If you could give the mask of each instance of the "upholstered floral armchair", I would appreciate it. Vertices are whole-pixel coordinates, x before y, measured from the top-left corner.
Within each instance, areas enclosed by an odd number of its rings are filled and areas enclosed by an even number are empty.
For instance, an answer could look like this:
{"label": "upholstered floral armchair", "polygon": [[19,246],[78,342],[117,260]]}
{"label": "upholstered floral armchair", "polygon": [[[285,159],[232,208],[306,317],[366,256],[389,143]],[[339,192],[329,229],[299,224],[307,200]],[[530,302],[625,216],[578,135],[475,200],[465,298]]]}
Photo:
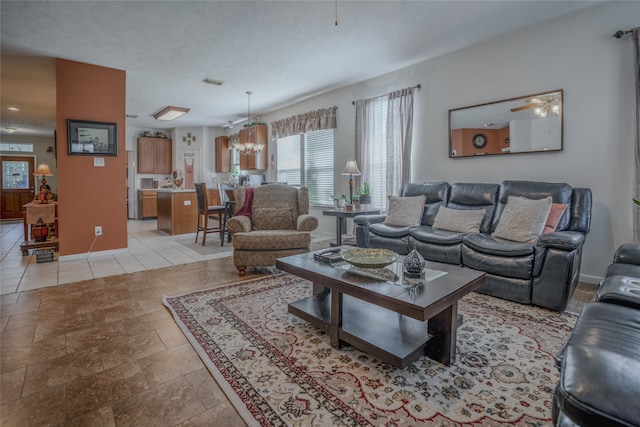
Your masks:
{"label": "upholstered floral armchair", "polygon": [[318,227],[318,219],[308,213],[309,203],[307,187],[298,188],[286,185],[272,184],[255,188],[247,187],[238,187],[235,191],[235,203],[234,216],[227,221],[226,226],[227,230],[232,233],[233,255],[234,264],[238,270],[240,275],[244,275],[247,266],[274,266],[277,258],[308,252],[311,244],[311,232]]}

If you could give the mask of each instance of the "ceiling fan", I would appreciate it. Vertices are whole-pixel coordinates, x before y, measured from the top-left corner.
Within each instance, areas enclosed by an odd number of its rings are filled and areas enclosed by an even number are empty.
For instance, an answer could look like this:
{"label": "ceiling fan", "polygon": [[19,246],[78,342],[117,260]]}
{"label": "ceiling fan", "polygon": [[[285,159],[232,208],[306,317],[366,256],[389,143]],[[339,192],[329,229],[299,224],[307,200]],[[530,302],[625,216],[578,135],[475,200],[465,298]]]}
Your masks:
{"label": "ceiling fan", "polygon": [[229,120],[226,124],[221,127],[231,129],[235,126],[233,125],[235,125],[233,121]]}
{"label": "ceiling fan", "polygon": [[549,112],[559,113],[560,108],[559,97],[554,94],[552,95],[533,97],[524,99],[524,102],[528,104],[518,107],[512,108],[510,112],[515,112],[530,109],[534,109],[535,114],[541,117],[546,117]]}

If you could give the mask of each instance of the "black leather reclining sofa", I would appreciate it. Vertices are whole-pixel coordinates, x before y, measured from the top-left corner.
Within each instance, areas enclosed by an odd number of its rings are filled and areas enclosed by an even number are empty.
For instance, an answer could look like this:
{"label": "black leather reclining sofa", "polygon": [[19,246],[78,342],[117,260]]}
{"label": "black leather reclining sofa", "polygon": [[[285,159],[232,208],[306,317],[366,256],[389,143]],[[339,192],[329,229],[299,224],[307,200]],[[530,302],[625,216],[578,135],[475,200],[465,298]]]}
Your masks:
{"label": "black leather reclining sofa", "polygon": [[572,333],[557,358],[557,363],[560,369],[560,381],[556,388],[553,403],[554,425],[562,427],[640,426],[640,243],[622,245],[616,252],[612,263],[608,268],[597,292],[597,302],[588,303],[582,310]]}
{"label": "black leather reclining sofa", "polygon": [[[568,184],[525,181],[505,181],[501,184],[481,183],[457,183],[451,184],[444,182],[410,183],[402,187],[399,195],[403,197],[426,195],[426,200],[420,226],[403,227],[384,224],[385,215],[364,215],[355,217],[357,246],[362,247],[388,248],[400,254],[407,254],[415,247],[426,260],[460,265],[487,272],[485,284],[477,291],[521,303],[532,304],[559,311],[565,309],[578,281],[583,244],[590,227],[592,198],[590,189],[572,187]],[[499,222],[509,196],[519,196],[531,199],[540,199],[551,195],[553,203],[568,204],[554,232],[541,235],[533,243],[524,243],[491,237]],[[486,209],[478,233],[465,233],[437,229],[432,226],[441,205],[453,209]]]}

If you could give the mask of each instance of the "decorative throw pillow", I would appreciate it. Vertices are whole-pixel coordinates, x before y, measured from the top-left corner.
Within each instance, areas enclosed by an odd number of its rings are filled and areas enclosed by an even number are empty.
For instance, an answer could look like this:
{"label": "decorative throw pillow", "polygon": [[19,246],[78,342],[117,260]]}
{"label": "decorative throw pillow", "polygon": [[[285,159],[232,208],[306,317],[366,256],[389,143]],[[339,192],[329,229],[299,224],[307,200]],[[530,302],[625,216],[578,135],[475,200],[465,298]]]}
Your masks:
{"label": "decorative throw pillow", "polygon": [[507,202],[500,218],[497,226],[492,236],[498,238],[520,242],[533,242],[542,233],[551,208],[552,200],[550,196],[542,199],[534,200],[516,196],[508,196]]}
{"label": "decorative throw pillow", "polygon": [[542,234],[550,233],[555,231],[560,220],[568,205],[566,204],[559,204],[553,203],[545,224]]}
{"label": "decorative throw pillow", "polygon": [[293,229],[292,211],[291,208],[256,208],[253,213],[252,217],[254,225],[253,228],[256,230],[272,230]]}
{"label": "decorative throw pillow", "polygon": [[440,206],[433,223],[433,228],[450,231],[472,233],[478,233],[480,230],[480,226],[486,213],[485,209],[464,210],[462,209],[451,209],[444,206]]}
{"label": "decorative throw pillow", "polygon": [[384,224],[395,226],[415,226],[420,225],[426,200],[426,196],[422,195],[421,196],[405,197],[389,196],[389,203],[388,212]]}

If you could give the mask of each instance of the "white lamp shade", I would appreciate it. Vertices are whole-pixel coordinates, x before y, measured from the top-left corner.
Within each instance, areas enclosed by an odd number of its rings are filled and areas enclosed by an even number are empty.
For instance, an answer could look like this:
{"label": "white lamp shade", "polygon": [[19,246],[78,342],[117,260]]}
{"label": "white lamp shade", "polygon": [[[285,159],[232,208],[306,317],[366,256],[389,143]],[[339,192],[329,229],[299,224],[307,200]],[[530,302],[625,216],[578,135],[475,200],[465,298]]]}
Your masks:
{"label": "white lamp shade", "polygon": [[342,175],[357,175],[355,176],[361,175],[361,173],[358,168],[356,161],[352,159],[348,160],[345,168],[342,173]]}

